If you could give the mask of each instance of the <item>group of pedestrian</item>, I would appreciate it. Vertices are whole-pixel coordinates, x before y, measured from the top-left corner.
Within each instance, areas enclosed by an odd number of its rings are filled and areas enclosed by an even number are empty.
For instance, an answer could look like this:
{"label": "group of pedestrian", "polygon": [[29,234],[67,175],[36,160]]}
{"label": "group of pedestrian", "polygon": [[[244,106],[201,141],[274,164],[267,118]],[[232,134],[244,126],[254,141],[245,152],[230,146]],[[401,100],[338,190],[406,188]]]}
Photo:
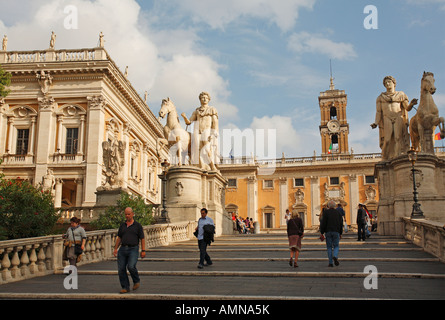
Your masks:
{"label": "group of pedestrian", "polygon": [[364,204],[360,203],[359,204],[359,208],[357,214],[357,220],[356,220],[358,228],[358,240],[356,241],[364,241],[371,236],[371,234],[369,230],[369,226],[372,225],[372,229],[374,229],[375,231],[376,226],[372,224],[372,216],[369,212]]}
{"label": "group of pedestrian", "polygon": [[[133,209],[128,207],[124,210],[125,218],[125,222],[122,222],[118,230],[113,253],[117,260],[119,281],[121,286],[121,294],[130,292],[130,282],[127,273],[127,269],[133,282],[133,290],[137,290],[140,286],[140,279],[138,270],[136,266],[138,259],[140,253],[140,258],[145,258],[146,252],[144,237],[144,232],[141,224],[135,221]],[[73,217],[70,221],[70,226],[65,234],[63,235],[65,248],[64,253],[64,259],[69,261],[70,265],[76,266],[77,262],[81,260],[82,253],[85,248],[87,236],[84,228],[80,226],[80,219]],[[207,252],[207,246],[214,242],[215,226],[213,219],[207,216],[208,212],[207,208],[201,208],[201,217],[198,221],[198,226],[196,227],[195,234],[198,240],[198,245],[200,253],[200,258],[198,268],[202,269],[203,267],[212,265],[212,261]],[[81,249],[82,252],[76,252]]]}
{"label": "group of pedestrian", "polygon": [[[119,226],[113,253],[117,259],[119,280],[122,289],[119,293],[126,293],[130,291],[130,283],[127,273],[127,269],[133,281],[133,290],[140,288],[140,279],[136,265],[139,257],[144,258],[146,254],[143,226],[135,220],[132,208],[125,208],[125,221]],[[331,199],[320,216],[320,239],[326,240],[327,253],[330,267],[339,266],[339,244],[343,231],[343,224],[345,217],[344,211],[340,205],[336,209],[336,203]],[[207,247],[214,241],[215,227],[213,219],[207,216],[208,212],[207,208],[201,208],[201,215],[194,233],[198,240],[199,256],[198,268],[201,269],[214,263],[207,252]],[[80,225],[80,219],[74,217],[70,220],[71,224],[64,236],[65,243],[64,259],[69,260],[70,264],[75,266],[80,260],[86,241],[86,232]],[[287,232],[290,252],[289,266],[298,267],[298,260],[301,249],[301,243],[304,236],[304,226],[302,220],[297,212],[291,213],[286,209]],[[364,205],[360,203],[357,218],[357,223],[359,227],[358,240],[366,239],[365,224],[367,214]],[[251,228],[251,219],[247,218],[245,225]],[[142,249],[139,250],[139,243]]]}
{"label": "group of pedestrian", "polygon": [[[329,200],[326,207],[323,208],[319,216],[320,226],[320,240],[326,240],[327,253],[328,257],[328,267],[339,266],[339,243],[342,236],[343,232],[348,232],[348,227],[345,216],[345,212],[341,204],[336,204],[334,200]],[[286,219],[290,253],[289,265],[298,267],[297,262],[301,248],[301,240],[304,235],[304,229],[302,220],[297,213],[291,213],[286,209],[285,219]],[[368,228],[368,223],[372,217],[369,213],[364,204],[360,203],[357,215],[358,235],[358,241],[363,240],[370,236]]]}
{"label": "group of pedestrian", "polygon": [[238,233],[242,234],[246,234],[253,233],[254,226],[253,219],[248,217],[245,219],[242,218],[237,215],[233,215],[232,218],[234,224],[234,228],[236,229]]}

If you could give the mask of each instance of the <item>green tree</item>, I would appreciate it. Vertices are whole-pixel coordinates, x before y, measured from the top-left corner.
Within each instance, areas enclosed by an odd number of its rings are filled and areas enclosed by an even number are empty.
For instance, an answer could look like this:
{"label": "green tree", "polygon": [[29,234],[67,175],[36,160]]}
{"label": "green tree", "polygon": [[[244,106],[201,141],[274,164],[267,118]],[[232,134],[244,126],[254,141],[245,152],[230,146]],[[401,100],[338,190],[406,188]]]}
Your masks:
{"label": "green tree", "polygon": [[134,219],[138,222],[143,225],[150,225],[154,223],[154,219],[152,215],[152,205],[147,205],[142,197],[140,196],[131,195],[125,192],[122,192],[120,198],[117,202],[117,206],[112,206],[107,208],[104,214],[101,214],[98,219],[90,223],[90,226],[95,229],[112,229],[119,228],[120,224],[125,221],[124,210],[128,207],[132,207],[134,214]]}
{"label": "green tree", "polygon": [[26,238],[31,237],[44,236],[49,234],[53,231],[59,217],[54,207],[53,199],[51,193],[42,189],[42,187],[36,187],[27,181],[23,181],[19,179],[5,180],[3,173],[0,176],[0,240]]}
{"label": "green tree", "polygon": [[0,66],[0,97],[6,97],[10,92],[10,90],[6,89],[9,85],[10,87],[11,79],[11,74],[7,72],[3,69]]}

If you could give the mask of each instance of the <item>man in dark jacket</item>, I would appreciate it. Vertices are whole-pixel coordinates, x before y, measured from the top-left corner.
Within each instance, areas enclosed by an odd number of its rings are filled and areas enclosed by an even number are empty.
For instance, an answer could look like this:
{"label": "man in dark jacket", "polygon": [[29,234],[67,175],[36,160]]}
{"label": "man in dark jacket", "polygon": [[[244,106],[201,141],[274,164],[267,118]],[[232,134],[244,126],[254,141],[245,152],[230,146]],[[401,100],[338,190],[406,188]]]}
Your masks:
{"label": "man in dark jacket", "polygon": [[357,214],[357,220],[356,220],[358,228],[358,241],[362,240],[365,241],[366,237],[366,229],[365,229],[367,224],[366,221],[367,216],[366,212],[362,203],[359,203],[359,208]]}
{"label": "man in dark jacket", "polygon": [[339,243],[343,228],[343,219],[341,215],[335,208],[336,204],[333,200],[329,200],[327,204],[328,208],[323,214],[320,226],[320,232],[322,235],[325,234],[328,256],[329,262],[329,267],[333,267],[333,262],[337,267],[339,264],[338,258],[339,248]]}

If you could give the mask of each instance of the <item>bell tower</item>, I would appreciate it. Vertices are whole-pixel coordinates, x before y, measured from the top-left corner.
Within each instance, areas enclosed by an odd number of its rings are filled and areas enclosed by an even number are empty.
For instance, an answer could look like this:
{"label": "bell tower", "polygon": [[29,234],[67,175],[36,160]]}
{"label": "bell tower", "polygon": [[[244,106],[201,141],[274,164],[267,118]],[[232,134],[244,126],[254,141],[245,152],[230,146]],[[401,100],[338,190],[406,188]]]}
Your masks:
{"label": "bell tower", "polygon": [[321,114],[321,122],[319,127],[320,131],[322,146],[322,155],[333,154],[349,154],[348,140],[349,130],[349,126],[346,115],[347,97],[344,90],[335,89],[332,75],[331,73],[330,82],[330,89],[320,93],[318,100]]}

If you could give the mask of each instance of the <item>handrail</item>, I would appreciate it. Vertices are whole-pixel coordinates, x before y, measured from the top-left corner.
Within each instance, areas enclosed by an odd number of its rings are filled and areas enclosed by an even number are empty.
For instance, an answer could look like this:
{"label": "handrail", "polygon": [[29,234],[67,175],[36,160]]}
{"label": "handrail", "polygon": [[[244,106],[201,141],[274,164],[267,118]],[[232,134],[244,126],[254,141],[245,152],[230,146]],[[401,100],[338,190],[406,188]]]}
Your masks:
{"label": "handrail", "polygon": [[[63,251],[64,249],[62,235],[51,235],[49,236],[0,241],[0,285],[3,284],[56,273],[68,263],[62,260]],[[143,226],[146,249],[161,246],[167,246],[172,243],[189,240],[194,237],[193,233],[197,225],[197,221],[187,221],[183,222]],[[86,232],[87,239],[82,259],[78,264],[79,266],[85,264],[107,260],[113,257],[113,250],[116,240],[118,229],[90,231]]]}

